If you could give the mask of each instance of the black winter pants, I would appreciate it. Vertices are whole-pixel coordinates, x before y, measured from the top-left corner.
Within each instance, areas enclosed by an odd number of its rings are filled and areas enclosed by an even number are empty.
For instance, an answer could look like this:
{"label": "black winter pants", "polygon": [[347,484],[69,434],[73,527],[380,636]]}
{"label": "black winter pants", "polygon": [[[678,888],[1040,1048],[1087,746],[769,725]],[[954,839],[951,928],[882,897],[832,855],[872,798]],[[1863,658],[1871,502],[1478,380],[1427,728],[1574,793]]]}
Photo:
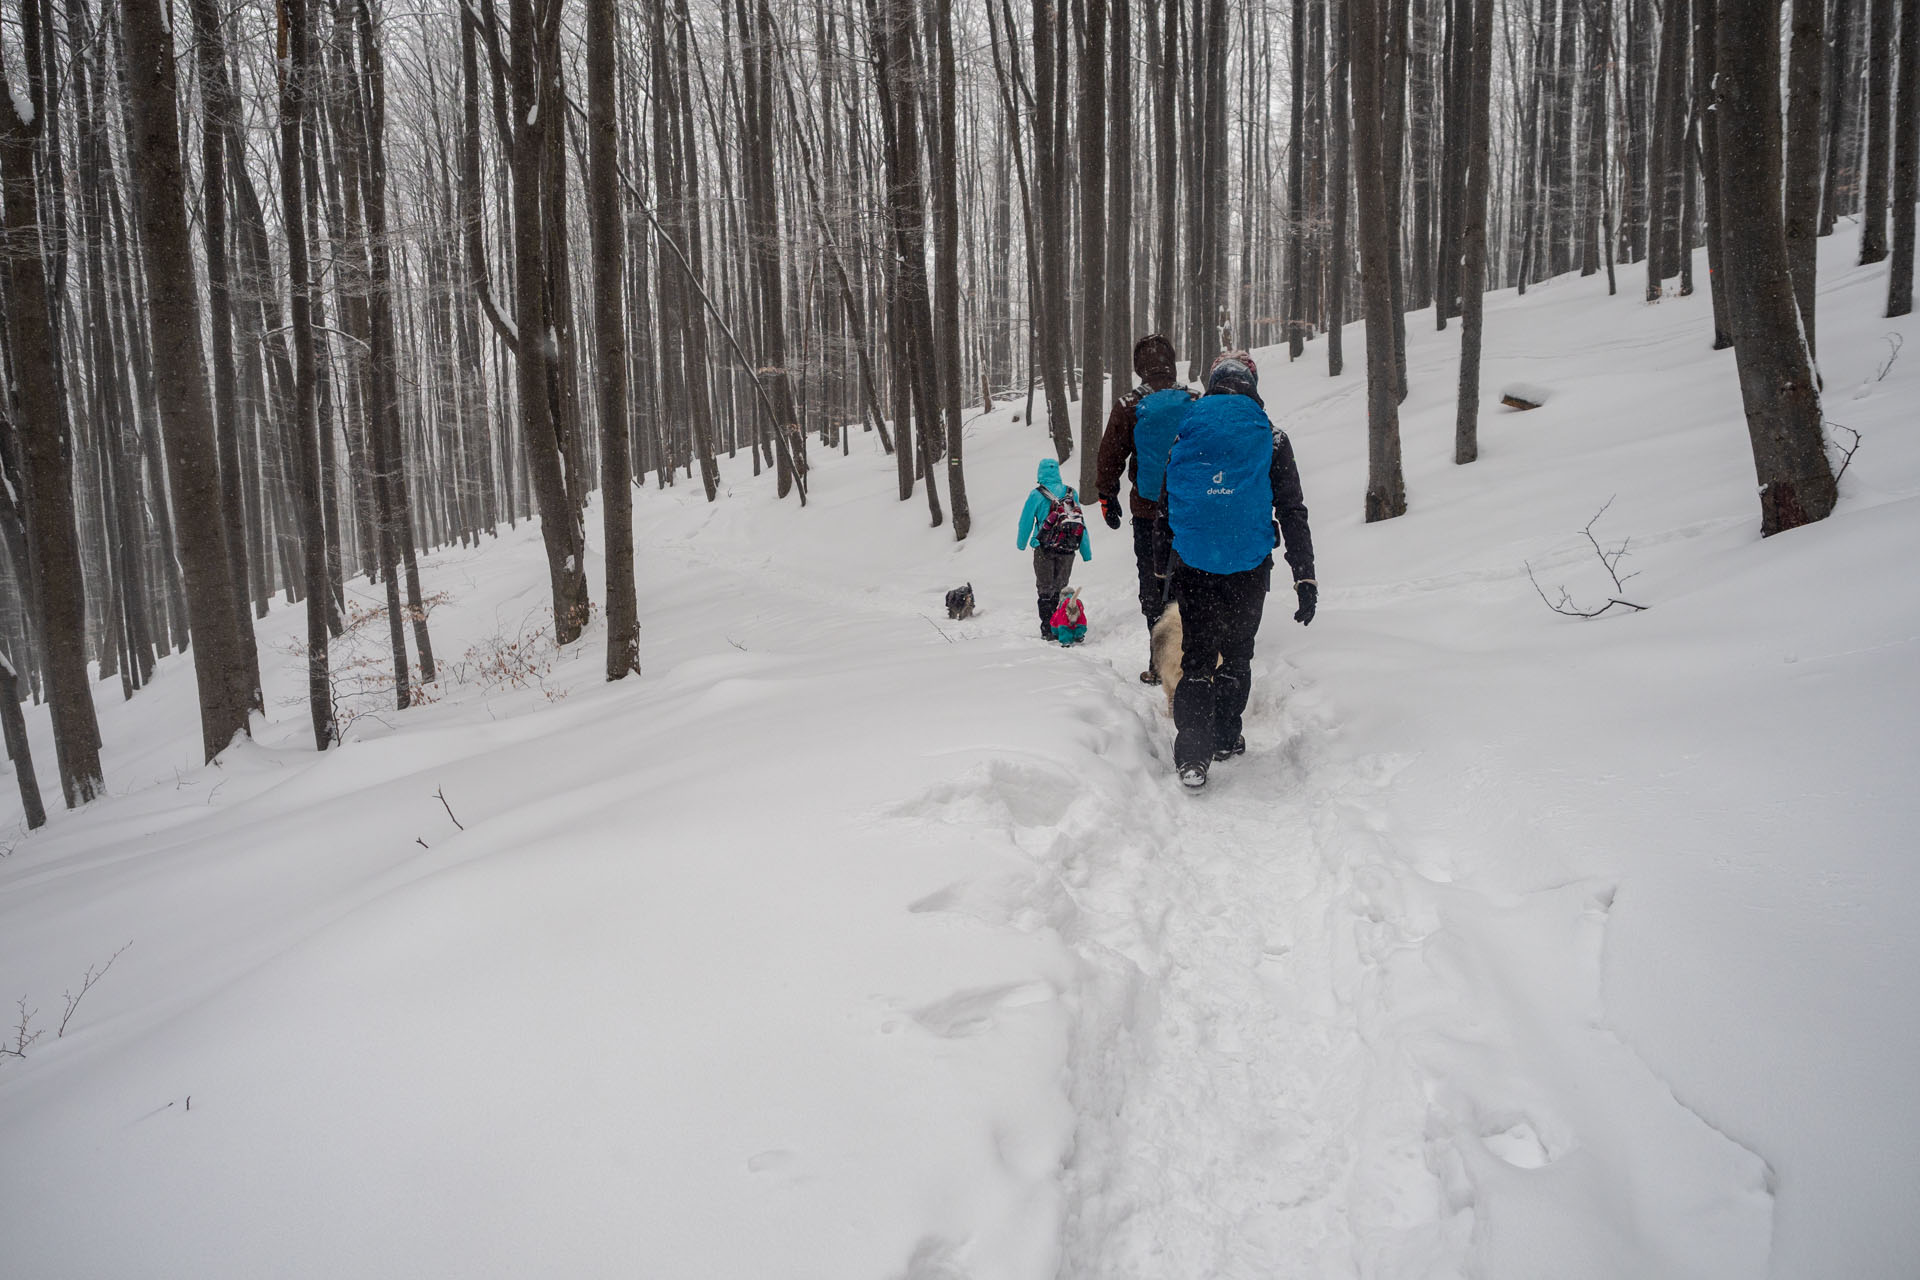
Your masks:
{"label": "black winter pants", "polygon": [[1174,569],[1174,595],[1180,604],[1183,639],[1180,683],[1175,694],[1173,712],[1176,728],[1174,751],[1176,767],[1210,760],[1214,751],[1231,746],[1242,733],[1242,717],[1250,694],[1251,661],[1270,583],[1272,566],[1270,559],[1254,569],[1226,575],[1211,574],[1182,564]]}
{"label": "black winter pants", "polygon": [[1142,613],[1149,628],[1160,618],[1166,598],[1166,579],[1171,549],[1171,533],[1164,514],[1150,517],[1132,517],[1133,540],[1139,584],[1139,600]]}
{"label": "black winter pants", "polygon": [[1036,584],[1039,621],[1043,637],[1052,638],[1050,623],[1063,589],[1068,585],[1076,553],[1047,551],[1035,545],[1033,552],[1033,562]]}

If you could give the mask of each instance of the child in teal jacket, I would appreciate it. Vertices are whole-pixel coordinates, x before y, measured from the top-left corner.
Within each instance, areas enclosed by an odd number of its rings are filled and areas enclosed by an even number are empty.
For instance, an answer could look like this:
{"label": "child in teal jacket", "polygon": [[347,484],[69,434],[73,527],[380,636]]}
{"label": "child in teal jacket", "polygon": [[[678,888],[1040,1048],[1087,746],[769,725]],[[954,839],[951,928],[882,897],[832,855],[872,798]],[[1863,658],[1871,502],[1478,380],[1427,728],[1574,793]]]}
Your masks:
{"label": "child in teal jacket", "polygon": [[[1027,499],[1020,516],[1017,547],[1023,551],[1032,543],[1041,638],[1055,640],[1052,618],[1071,574],[1075,550],[1082,560],[1091,561],[1090,543],[1074,489],[1064,483],[1057,461],[1047,457],[1038,464],[1036,488]],[[1060,513],[1049,526],[1049,517],[1058,508]]]}

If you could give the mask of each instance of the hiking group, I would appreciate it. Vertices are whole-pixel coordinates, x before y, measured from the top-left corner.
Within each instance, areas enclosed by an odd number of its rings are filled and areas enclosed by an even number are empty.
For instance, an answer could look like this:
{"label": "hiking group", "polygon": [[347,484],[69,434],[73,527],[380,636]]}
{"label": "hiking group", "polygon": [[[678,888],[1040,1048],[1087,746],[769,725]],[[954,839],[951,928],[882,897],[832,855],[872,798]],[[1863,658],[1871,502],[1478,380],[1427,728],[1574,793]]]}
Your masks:
{"label": "hiking group", "polygon": [[[1298,603],[1293,618],[1305,626],[1315,617],[1317,593],[1308,516],[1291,442],[1270,420],[1258,392],[1257,367],[1247,352],[1230,350],[1215,357],[1198,396],[1177,381],[1175,351],[1166,337],[1152,333],[1136,342],[1132,364],[1142,383],[1117,399],[1110,414],[1097,458],[1097,490],[1102,516],[1109,529],[1121,527],[1120,481],[1123,470],[1133,483],[1128,501],[1142,613],[1149,632],[1149,663],[1139,678],[1150,685],[1168,681],[1175,727],[1174,760],[1183,786],[1205,786],[1210,764],[1245,752],[1242,718],[1251,689],[1251,661],[1273,573],[1273,550],[1282,545]],[[1041,637],[1071,645],[1086,635],[1085,611],[1069,581],[1075,556],[1092,559],[1078,498],[1051,458],[1040,461],[1035,489],[1022,509],[1018,546],[1032,546]],[[1178,671],[1157,671],[1152,654],[1161,647],[1178,648]]]}

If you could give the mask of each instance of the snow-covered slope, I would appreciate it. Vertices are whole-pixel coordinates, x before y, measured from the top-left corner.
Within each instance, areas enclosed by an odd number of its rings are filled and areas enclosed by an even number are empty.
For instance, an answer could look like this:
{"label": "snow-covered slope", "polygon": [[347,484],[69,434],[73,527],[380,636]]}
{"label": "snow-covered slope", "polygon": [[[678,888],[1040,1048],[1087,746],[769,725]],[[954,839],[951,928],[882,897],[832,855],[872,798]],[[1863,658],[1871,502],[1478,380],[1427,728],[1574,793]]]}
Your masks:
{"label": "snow-covered slope", "polygon": [[[1920,457],[1911,356],[1885,371],[1884,268],[1855,270],[1840,239],[1824,243],[1820,328],[1830,417],[1865,435],[1832,520],[1762,543],[1731,354],[1707,351],[1705,297],[1646,304],[1571,278],[1490,305],[1481,461],[1450,463],[1456,336],[1412,315],[1404,519],[1363,526],[1364,392],[1357,325],[1344,378],[1260,352],[1267,404],[1295,438],[1318,541],[1322,615],[1303,631],[1275,597],[1262,635],[1246,755],[1195,798],[1172,784],[1164,700],[1134,679],[1145,656],[1126,537],[1094,526],[1089,645],[1065,652],[1032,637],[1031,580],[1012,530],[1045,438],[1005,408],[972,423],[966,454],[976,533],[965,545],[892,496],[892,462],[861,436],[851,457],[816,456],[811,507],[777,503],[739,459],[712,507],[690,486],[636,495],[645,677],[605,685],[597,629],[564,655],[544,645],[542,557],[532,528],[424,564],[442,673],[433,704],[396,715],[364,698],[344,748],[318,757],[304,743],[297,609],[261,625],[271,716],[213,768],[199,766],[190,666],[176,659],[130,704],[98,688],[112,797],[2,843],[0,998],[22,996],[43,1036],[0,1064],[0,1257],[17,1276],[624,1275],[766,1277],[1870,1276],[1907,1274],[1919,1252],[1920,1108],[1908,1079],[1920,1052],[1914,766],[1920,758]],[[1611,588],[1581,528],[1612,498],[1595,529],[1646,610],[1582,622],[1549,612],[1528,577],[1591,602]],[[1497,390],[1523,380],[1548,394],[1536,412],[1499,410]],[[940,593],[973,582],[980,615],[947,622]],[[65,998],[129,941],[56,1037]],[[53,757],[42,710],[30,720],[44,771]]]}

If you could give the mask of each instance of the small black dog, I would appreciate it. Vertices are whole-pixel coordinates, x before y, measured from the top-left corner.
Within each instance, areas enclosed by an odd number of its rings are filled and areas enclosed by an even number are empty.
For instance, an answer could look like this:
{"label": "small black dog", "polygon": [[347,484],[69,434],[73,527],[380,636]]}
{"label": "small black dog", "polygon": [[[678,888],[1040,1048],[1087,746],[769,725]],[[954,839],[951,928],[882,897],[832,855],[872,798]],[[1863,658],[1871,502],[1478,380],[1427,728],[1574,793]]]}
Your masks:
{"label": "small black dog", "polygon": [[972,587],[970,583],[948,591],[944,597],[949,618],[955,620],[971,617],[974,613],[975,601]]}

